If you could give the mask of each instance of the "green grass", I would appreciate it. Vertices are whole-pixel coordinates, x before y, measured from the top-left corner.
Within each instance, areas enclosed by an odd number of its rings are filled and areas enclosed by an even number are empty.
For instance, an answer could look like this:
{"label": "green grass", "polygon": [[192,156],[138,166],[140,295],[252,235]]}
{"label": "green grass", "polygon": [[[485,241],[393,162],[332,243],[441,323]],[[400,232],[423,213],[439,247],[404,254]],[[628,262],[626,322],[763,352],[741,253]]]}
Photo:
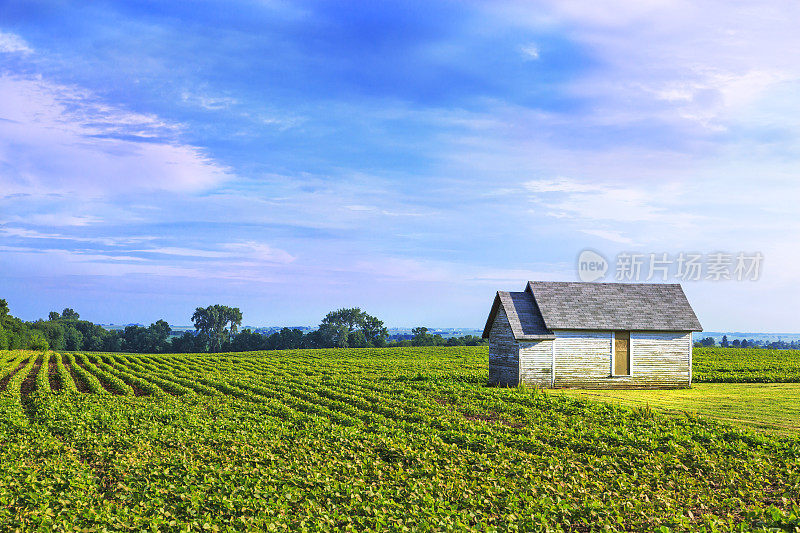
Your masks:
{"label": "green grass", "polygon": [[722,425],[703,417],[665,416],[654,409],[625,407],[528,388],[487,388],[487,349],[456,347],[293,351],[222,354],[53,356],[47,381],[36,373],[49,370],[44,358],[32,353],[2,354],[0,412],[0,531],[569,531],[797,531],[800,526],[800,438]]}
{"label": "green grass", "polygon": [[788,435],[800,434],[800,352],[795,350],[770,350],[747,348],[700,347],[693,350],[693,385],[691,389],[666,390],[601,391],[571,390],[562,391],[568,396],[605,401],[628,406],[650,406],[672,415],[694,414],[745,427]]}
{"label": "green grass", "polygon": [[760,430],[766,430],[789,435],[800,435],[800,383],[694,383],[691,389],[658,390],[564,390],[559,392],[569,396],[595,400],[600,400],[633,407],[638,407],[648,405],[670,414],[682,415],[686,413],[708,417],[724,422]]}

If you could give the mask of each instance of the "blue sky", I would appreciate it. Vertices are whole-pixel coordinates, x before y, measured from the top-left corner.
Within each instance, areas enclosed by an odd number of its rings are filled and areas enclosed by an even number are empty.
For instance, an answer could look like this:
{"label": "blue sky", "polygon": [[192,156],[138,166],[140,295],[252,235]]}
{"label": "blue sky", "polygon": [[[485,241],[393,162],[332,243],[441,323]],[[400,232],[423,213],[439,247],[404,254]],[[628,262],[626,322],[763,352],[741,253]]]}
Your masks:
{"label": "blue sky", "polygon": [[690,281],[683,285],[706,330],[800,331],[797,315],[800,226],[800,70],[799,5],[792,3],[661,2],[344,2],[80,2],[0,2],[0,292],[16,315],[32,320],[69,305],[94,322],[188,323],[194,307],[216,303],[240,306],[248,324],[312,325],[334,307],[359,306],[393,326],[482,327],[495,290],[521,290],[526,279],[575,280],[577,253],[590,247],[612,260],[618,253],[761,252],[765,259],[759,281]]}

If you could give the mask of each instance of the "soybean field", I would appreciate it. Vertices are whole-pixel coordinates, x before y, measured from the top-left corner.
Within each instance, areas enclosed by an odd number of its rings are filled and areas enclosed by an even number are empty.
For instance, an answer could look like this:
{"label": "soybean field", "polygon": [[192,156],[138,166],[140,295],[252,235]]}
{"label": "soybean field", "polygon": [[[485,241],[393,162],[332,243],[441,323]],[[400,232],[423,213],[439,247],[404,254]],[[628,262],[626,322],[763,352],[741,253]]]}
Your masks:
{"label": "soybean field", "polygon": [[488,388],[486,348],[409,348],[305,350],[216,354],[138,355],[0,351],[0,531],[465,531],[800,531],[800,438],[748,431],[692,415],[665,416],[646,406],[631,408],[527,388]]}
{"label": "soybean field", "polygon": [[800,382],[800,350],[781,350],[753,348],[694,347],[694,359],[693,364],[694,380],[700,382],[733,383],[781,383]]}

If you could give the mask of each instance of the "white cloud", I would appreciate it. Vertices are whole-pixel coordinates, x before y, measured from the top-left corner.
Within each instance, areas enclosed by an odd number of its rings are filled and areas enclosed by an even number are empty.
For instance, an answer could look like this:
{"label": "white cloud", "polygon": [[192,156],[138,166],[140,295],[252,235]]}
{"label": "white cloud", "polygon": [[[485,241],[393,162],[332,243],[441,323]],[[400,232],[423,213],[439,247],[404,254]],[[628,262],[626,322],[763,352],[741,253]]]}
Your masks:
{"label": "white cloud", "polygon": [[216,186],[230,178],[229,170],[214,161],[197,147],[180,143],[177,133],[182,126],[164,121],[155,116],[137,113],[105,104],[90,93],[79,88],[54,84],[41,79],[24,78],[5,75],[0,78],[0,114],[5,120],[0,121],[0,165],[5,169],[0,175],[0,184],[7,193],[80,193],[84,195],[154,190],[177,191],[198,191]]}
{"label": "white cloud", "polygon": [[211,258],[225,258],[231,255],[225,252],[200,249],[196,249],[180,247],[171,247],[165,246],[145,249],[133,250],[133,252],[139,253],[186,257]]}
{"label": "white cloud", "polygon": [[233,255],[253,259],[259,262],[286,264],[293,262],[296,258],[284,250],[275,248],[265,244],[253,241],[226,243],[222,245],[225,248],[233,251]]}
{"label": "white cloud", "polygon": [[230,97],[218,97],[202,94],[198,94],[186,91],[184,91],[181,95],[182,100],[188,104],[197,106],[207,110],[211,110],[213,111],[226,109],[239,103],[237,99]]}
{"label": "white cloud", "polygon": [[481,286],[491,286],[496,288],[498,284],[507,287],[516,286],[527,280],[555,280],[566,275],[574,276],[573,272],[560,271],[562,265],[550,265],[553,270],[531,270],[519,268],[501,268],[447,261],[413,258],[379,256],[366,259],[356,260],[352,265],[344,268],[368,277],[373,280],[387,280],[413,282],[442,283],[457,285],[467,284]]}
{"label": "white cloud", "polygon": [[534,43],[530,43],[520,47],[520,52],[522,53],[524,60],[534,60],[539,59],[540,55],[539,49]]}
{"label": "white cloud", "polygon": [[568,193],[573,193],[597,191],[603,190],[603,188],[592,183],[581,182],[565,178],[556,178],[552,179],[540,179],[527,181],[523,184],[526,189],[534,193],[551,193],[555,192]]}
{"label": "white cloud", "polygon": [[0,31],[0,53],[29,53],[33,52],[32,48],[26,43],[26,41],[17,35],[12,33],[4,32]]}
{"label": "white cloud", "polygon": [[66,235],[55,233],[46,233],[31,229],[11,226],[0,226],[0,234],[10,237],[26,239],[49,240],[56,240],[99,244],[107,246],[117,246],[125,244],[132,244],[155,239],[155,237],[149,236],[113,237],[85,237]]}
{"label": "white cloud", "polygon": [[634,241],[616,231],[597,229],[583,229],[582,232],[586,234],[596,236],[609,241],[621,244],[633,245]]}

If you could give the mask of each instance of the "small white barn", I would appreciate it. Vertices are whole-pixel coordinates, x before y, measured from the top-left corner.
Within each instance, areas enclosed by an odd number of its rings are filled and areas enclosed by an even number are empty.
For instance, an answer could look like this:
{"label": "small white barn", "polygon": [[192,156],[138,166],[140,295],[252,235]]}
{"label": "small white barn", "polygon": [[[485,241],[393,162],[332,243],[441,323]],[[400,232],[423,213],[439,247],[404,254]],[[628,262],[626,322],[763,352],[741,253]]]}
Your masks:
{"label": "small white barn", "polygon": [[683,388],[691,386],[692,332],[703,330],[679,284],[639,284],[530,281],[523,292],[497,292],[483,334],[489,341],[489,379],[493,384],[508,386],[523,384],[557,388],[571,387],[600,389],[623,388]]}

